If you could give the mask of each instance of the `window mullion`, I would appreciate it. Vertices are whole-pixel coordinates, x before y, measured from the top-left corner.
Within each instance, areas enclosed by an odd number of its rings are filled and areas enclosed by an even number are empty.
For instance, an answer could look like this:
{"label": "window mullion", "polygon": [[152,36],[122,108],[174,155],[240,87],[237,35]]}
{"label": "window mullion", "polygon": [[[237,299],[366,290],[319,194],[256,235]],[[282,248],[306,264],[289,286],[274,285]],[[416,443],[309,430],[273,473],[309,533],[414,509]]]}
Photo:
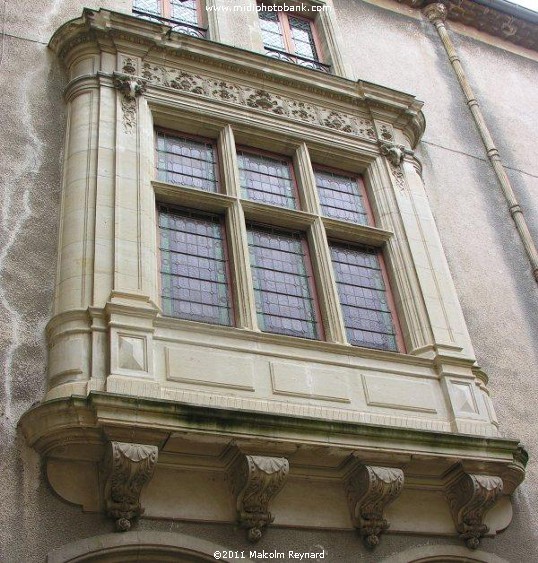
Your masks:
{"label": "window mullion", "polygon": [[338,291],[334,275],[328,242],[324,226],[320,217],[312,225],[308,233],[308,237],[311,250],[312,260],[314,268],[314,273],[318,290],[319,305],[323,317],[326,340],[332,342],[346,344],[347,340],[344,321],[340,305]]}
{"label": "window mullion", "polygon": [[[318,293],[319,304],[324,322],[326,340],[338,343],[347,343],[346,332],[340,305],[337,287],[332,267],[332,262],[325,229],[321,217],[318,217],[308,232],[308,239],[311,250],[312,260]],[[303,142],[295,153],[295,167],[298,179],[304,209],[319,216],[321,213],[321,209],[312,165],[307,146]]]}
{"label": "window mullion", "polygon": [[252,277],[250,266],[248,242],[244,215],[239,198],[240,188],[235,140],[232,128],[228,125],[221,132],[218,143],[223,183],[227,194],[237,198],[233,205],[229,208],[226,214],[226,225],[229,244],[229,251],[231,270],[233,279],[232,288],[234,295],[234,301],[236,305],[236,326],[247,329],[258,330],[255,301]]}

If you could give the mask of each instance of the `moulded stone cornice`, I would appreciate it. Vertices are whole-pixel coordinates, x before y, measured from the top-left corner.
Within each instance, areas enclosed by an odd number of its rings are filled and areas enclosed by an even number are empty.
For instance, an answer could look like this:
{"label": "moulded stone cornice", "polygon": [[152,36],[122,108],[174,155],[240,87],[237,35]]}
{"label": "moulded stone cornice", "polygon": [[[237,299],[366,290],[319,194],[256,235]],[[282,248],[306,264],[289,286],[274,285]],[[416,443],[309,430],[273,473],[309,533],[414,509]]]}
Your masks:
{"label": "moulded stone cornice", "polygon": [[533,13],[523,14],[523,9],[515,5],[512,10],[518,14],[510,14],[501,9],[495,9],[492,2],[488,2],[488,6],[474,0],[442,0],[442,2],[429,0],[396,0],[413,8],[421,9],[430,4],[443,4],[446,9],[446,19],[467,25],[489,34],[529,49],[538,50],[538,18],[535,22],[528,19]]}
{"label": "moulded stone cornice", "polygon": [[[137,443],[160,444],[173,432],[197,432],[206,434],[229,435],[231,440],[240,435],[243,441],[265,439],[268,435],[275,442],[320,444],[329,447],[341,447],[356,456],[361,448],[370,453],[365,459],[373,460],[372,453],[379,449],[401,454],[412,452],[415,459],[435,457],[471,461],[487,466],[509,469],[512,464],[524,468],[525,454],[516,440],[491,438],[335,421],[220,408],[208,408],[161,399],[148,399],[92,391],[87,397],[60,398],[45,402],[31,409],[21,417],[20,425],[29,445],[46,456],[58,448],[65,450],[66,443],[86,443],[90,436],[92,442],[105,439],[127,441],[124,436],[130,436]],[[249,438],[244,435],[244,428],[249,428]],[[72,437],[66,442],[66,436]]]}
{"label": "moulded stone cornice", "polygon": [[[171,27],[127,15],[104,10],[94,11],[85,9],[81,18],[66,23],[55,32],[49,45],[69,67],[73,58],[72,50],[79,52],[82,44],[92,53],[99,50],[128,52],[143,59],[147,64],[162,65],[164,60],[172,69],[187,65],[197,70],[202,67],[211,72],[213,79],[233,79],[246,87],[257,88],[263,82],[264,88],[269,87],[273,96],[287,92],[291,99],[318,102],[330,109],[334,103],[347,106],[349,111],[358,117],[367,118],[381,116],[403,130],[411,145],[415,146],[423,132],[425,123],[421,110],[422,104],[414,96],[362,81],[358,83],[326,73],[320,73],[289,63],[270,58],[265,55],[173,32]],[[346,128],[334,124],[334,128],[346,133]],[[147,76],[137,77],[148,79],[148,86],[152,81]]]}

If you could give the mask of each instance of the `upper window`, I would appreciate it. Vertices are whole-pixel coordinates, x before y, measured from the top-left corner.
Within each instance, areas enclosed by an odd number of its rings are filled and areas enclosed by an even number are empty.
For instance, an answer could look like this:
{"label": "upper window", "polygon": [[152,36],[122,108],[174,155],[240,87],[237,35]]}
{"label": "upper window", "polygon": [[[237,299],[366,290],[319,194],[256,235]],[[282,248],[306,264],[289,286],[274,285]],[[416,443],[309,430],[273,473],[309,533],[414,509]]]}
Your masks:
{"label": "upper window", "polygon": [[133,0],[133,13],[141,17],[152,20],[165,21],[171,25],[175,31],[202,38],[206,37],[207,29],[203,27],[199,0]]}
{"label": "upper window", "polygon": [[266,10],[262,9],[259,13],[261,31],[265,50],[269,56],[295,63],[302,66],[328,72],[330,67],[320,61],[320,50],[314,23],[306,18],[297,16],[293,13],[288,13],[281,11]]}
{"label": "upper window", "polygon": [[[238,325],[249,329],[310,339],[325,339],[370,348],[392,351],[404,350],[380,248],[357,244],[357,235],[368,241],[368,232],[373,232],[374,223],[361,176],[319,166],[310,171],[299,166],[297,181],[293,158],[220,143],[221,151],[233,151],[218,160],[230,167],[235,160],[239,170],[222,170],[223,186],[217,189],[217,146],[211,141],[160,131],[156,131],[157,179],[173,186],[162,186],[168,204],[159,204],[162,307],[164,314],[185,319],[223,325]],[[206,192],[197,196],[191,188]],[[339,330],[331,329],[338,318]],[[301,211],[299,201],[309,208]]]}

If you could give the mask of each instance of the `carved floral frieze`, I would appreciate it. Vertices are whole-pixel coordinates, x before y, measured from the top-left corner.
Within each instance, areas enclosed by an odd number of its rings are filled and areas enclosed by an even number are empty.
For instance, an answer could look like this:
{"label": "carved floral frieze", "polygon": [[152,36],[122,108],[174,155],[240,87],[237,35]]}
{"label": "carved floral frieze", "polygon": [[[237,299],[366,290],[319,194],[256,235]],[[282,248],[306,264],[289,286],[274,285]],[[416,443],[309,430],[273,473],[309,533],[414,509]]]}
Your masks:
{"label": "carved floral frieze", "polygon": [[376,137],[374,126],[371,120],[352,115],[346,112],[327,109],[317,105],[291,99],[262,89],[258,89],[236,84],[229,81],[213,79],[203,75],[144,62],[142,66],[142,78],[150,84],[172,88],[184,92],[243,106],[268,113],[332,129],[358,137],[375,141]]}

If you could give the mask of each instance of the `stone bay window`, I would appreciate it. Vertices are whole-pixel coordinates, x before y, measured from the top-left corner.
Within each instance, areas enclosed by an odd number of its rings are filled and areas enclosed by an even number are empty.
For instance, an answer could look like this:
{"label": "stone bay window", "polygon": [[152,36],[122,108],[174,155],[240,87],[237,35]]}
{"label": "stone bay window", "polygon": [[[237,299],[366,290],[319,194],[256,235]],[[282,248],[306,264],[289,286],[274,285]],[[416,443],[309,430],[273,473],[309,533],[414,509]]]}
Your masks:
{"label": "stone bay window", "polygon": [[[526,454],[516,441],[500,438],[486,377],[478,366],[426,196],[420,163],[413,152],[426,126],[421,103],[413,96],[361,81],[355,82],[272,58],[178,33],[159,22],[106,11],[85,10],[83,16],[60,27],[49,44],[69,72],[65,95],[68,117],[58,269],[53,311],[48,327],[48,391],[43,401],[25,414],[20,424],[27,440],[44,458],[48,480],[59,496],[86,511],[107,513],[119,530],[129,529],[138,517],[240,524],[254,542],[271,526],[357,530],[367,545],[374,546],[390,523],[390,532],[461,537],[470,547],[510,525],[510,495],[523,479]],[[197,489],[196,508],[184,500]]]}

